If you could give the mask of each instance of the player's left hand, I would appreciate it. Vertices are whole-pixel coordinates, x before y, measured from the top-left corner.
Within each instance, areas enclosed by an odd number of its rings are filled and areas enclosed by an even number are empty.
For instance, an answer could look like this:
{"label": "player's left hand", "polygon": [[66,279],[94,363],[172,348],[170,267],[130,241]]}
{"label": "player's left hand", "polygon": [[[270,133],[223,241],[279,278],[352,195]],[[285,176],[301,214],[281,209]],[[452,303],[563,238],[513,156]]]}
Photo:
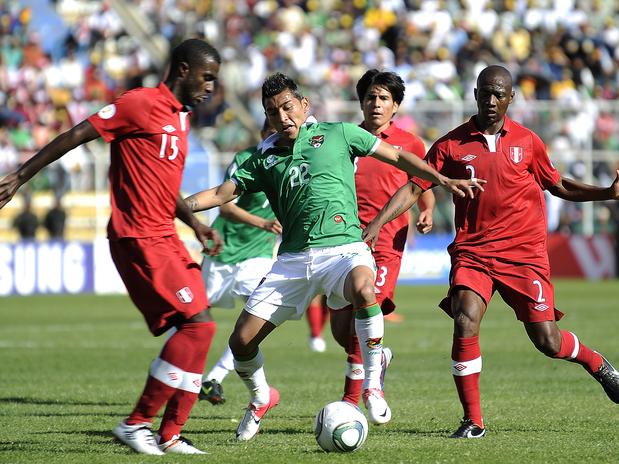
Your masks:
{"label": "player's left hand", "polygon": [[416,227],[417,231],[422,234],[426,234],[430,232],[433,226],[433,219],[432,210],[425,210],[421,211],[417,220]]}
{"label": "player's left hand", "polygon": [[443,186],[447,191],[455,195],[463,198],[468,196],[469,198],[473,199],[475,195],[474,189],[476,188],[483,192],[483,184],[487,184],[486,180],[475,178],[474,177],[470,179],[450,179]]}
{"label": "player's left hand", "polygon": [[[218,232],[214,229],[201,223],[194,229],[196,237],[203,247],[203,252],[207,253],[210,256],[214,256],[220,253],[223,248],[223,241],[221,237]],[[209,247],[209,239],[211,243]]]}
{"label": "player's left hand", "polygon": [[18,176],[17,172],[13,172],[0,179],[0,209],[8,203],[13,197],[17,191],[20,185]]}
{"label": "player's left hand", "polygon": [[610,188],[611,192],[611,199],[618,200],[619,200],[619,170],[616,171],[617,176]]}

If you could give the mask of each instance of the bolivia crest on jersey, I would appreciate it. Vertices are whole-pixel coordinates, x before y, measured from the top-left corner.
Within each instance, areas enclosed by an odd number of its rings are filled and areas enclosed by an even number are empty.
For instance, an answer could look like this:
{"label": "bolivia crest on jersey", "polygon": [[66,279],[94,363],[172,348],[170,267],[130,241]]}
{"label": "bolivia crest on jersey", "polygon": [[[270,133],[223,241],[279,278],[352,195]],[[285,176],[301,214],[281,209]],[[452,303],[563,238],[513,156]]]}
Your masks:
{"label": "bolivia crest on jersey", "polygon": [[522,161],[522,160],[524,156],[524,150],[522,147],[516,146],[510,146],[509,150],[509,154],[510,158],[513,162],[517,164]]}
{"label": "bolivia crest on jersey", "polygon": [[316,136],[312,136],[309,143],[314,148],[318,148],[323,144],[324,140],[324,135],[314,135]]}

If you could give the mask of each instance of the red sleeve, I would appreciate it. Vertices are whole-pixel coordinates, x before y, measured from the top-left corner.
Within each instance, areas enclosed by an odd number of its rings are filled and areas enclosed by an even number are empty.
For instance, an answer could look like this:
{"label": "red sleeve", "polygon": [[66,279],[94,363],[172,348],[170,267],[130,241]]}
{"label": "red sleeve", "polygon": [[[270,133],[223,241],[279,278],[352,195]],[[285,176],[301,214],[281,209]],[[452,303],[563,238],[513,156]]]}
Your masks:
{"label": "red sleeve", "polygon": [[[440,172],[443,166],[447,153],[447,143],[445,142],[438,141],[432,145],[425,158],[426,163],[437,171]],[[424,191],[429,189],[434,186],[431,182],[417,177],[414,177],[410,180],[423,189]]]}
{"label": "red sleeve", "polygon": [[553,165],[550,159],[545,146],[541,139],[536,134],[532,133],[532,160],[529,168],[538,184],[545,190],[560,181],[561,175]]}
{"label": "red sleeve", "polygon": [[133,134],[144,132],[147,126],[150,115],[150,109],[152,105],[152,99],[145,97],[143,89],[130,91],[122,95],[112,103],[104,107],[99,111],[88,118],[88,120],[95,128],[104,139],[108,143],[118,138],[128,134]]}

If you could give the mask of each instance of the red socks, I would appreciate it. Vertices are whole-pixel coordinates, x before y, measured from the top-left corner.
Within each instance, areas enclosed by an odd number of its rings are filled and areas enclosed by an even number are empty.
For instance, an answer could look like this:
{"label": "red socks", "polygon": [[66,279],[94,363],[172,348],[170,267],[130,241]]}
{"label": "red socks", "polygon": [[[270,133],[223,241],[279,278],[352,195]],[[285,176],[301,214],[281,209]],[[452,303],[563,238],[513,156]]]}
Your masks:
{"label": "red socks", "polygon": [[165,344],[158,358],[153,361],[144,391],[135,408],[127,420],[127,424],[150,423],[161,407],[167,404],[159,432],[162,442],[168,441],[175,435],[180,435],[180,431],[187,419],[200,389],[202,373],[206,362],[206,358],[215,330],[215,322],[204,322],[200,323],[187,323],[181,326],[178,331],[171,336]]}
{"label": "red socks", "polygon": [[474,423],[483,428],[483,421],[480,403],[479,380],[482,364],[481,352],[480,352],[478,336],[467,338],[454,336],[452,348],[452,373],[458,393],[464,412],[464,418],[472,420]]}
{"label": "red socks", "polygon": [[562,341],[560,350],[555,357],[577,363],[581,365],[591,374],[597,372],[602,363],[602,359],[601,355],[592,350],[580,342],[576,336],[576,335],[568,331],[561,330]]}
{"label": "red socks", "polygon": [[329,311],[327,306],[320,303],[317,304],[313,303],[307,308],[306,314],[310,329],[310,336],[313,338],[317,338],[321,337],[322,331],[325,325],[329,318]]}
{"label": "red socks", "polygon": [[359,342],[357,336],[353,334],[350,339],[348,349],[346,350],[348,355],[347,360],[347,371],[345,379],[345,383],[344,394],[342,400],[352,404],[357,405],[359,402],[362,390],[362,386],[365,375],[364,376],[363,362]]}

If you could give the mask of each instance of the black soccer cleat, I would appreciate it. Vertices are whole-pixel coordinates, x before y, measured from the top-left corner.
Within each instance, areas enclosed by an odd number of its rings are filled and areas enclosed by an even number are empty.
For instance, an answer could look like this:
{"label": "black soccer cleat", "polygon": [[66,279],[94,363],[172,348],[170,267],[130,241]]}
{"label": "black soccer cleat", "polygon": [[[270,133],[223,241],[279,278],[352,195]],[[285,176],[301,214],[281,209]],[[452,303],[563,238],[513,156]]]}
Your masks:
{"label": "black soccer cleat", "polygon": [[485,435],[485,428],[483,428],[474,423],[471,419],[463,419],[458,429],[454,433],[449,436],[449,438],[454,438],[461,439],[459,438],[469,439],[480,438]]}
{"label": "black soccer cleat", "polygon": [[603,361],[601,366],[597,372],[593,373],[593,377],[601,384],[608,397],[615,403],[619,404],[619,371],[617,371],[607,359],[600,355]]}
{"label": "black soccer cleat", "polygon": [[202,383],[200,392],[199,393],[199,400],[204,400],[208,401],[213,405],[217,405],[224,404],[226,400],[223,394],[223,388],[220,383],[215,380],[209,380]]}

